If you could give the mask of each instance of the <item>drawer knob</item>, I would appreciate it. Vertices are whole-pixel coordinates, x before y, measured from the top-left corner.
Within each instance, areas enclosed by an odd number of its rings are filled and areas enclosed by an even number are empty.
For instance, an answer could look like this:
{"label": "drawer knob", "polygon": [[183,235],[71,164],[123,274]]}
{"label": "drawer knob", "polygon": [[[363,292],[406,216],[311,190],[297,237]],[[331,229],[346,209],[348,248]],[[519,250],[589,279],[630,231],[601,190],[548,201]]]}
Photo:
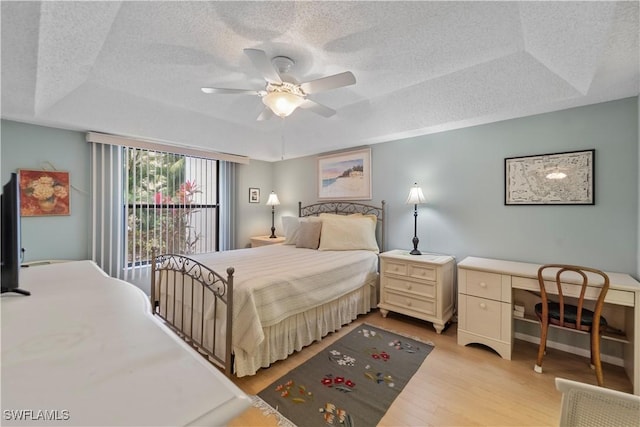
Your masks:
{"label": "drawer knob", "polygon": [[480,303],[480,307],[483,309],[487,309],[485,308],[487,307],[485,303]]}
{"label": "drawer knob", "polygon": [[483,288],[486,288],[487,286],[485,282],[480,282],[479,286]]}
{"label": "drawer knob", "polygon": [[412,285],[411,284],[407,284],[406,287],[409,291],[410,290],[412,289]]}
{"label": "drawer knob", "polygon": [[409,300],[406,300],[406,305],[410,307],[412,304],[413,303]]}

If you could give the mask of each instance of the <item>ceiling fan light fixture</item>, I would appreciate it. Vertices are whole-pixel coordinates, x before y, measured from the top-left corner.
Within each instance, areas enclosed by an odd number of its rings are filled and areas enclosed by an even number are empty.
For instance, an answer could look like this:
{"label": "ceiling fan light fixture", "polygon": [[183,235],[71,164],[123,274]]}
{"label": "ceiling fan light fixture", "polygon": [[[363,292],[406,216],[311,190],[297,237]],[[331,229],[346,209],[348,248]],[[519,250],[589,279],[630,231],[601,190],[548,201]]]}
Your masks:
{"label": "ceiling fan light fixture", "polygon": [[262,102],[273,111],[273,113],[280,117],[286,117],[293,113],[294,110],[304,102],[304,98],[300,96],[287,92],[271,92],[262,97]]}

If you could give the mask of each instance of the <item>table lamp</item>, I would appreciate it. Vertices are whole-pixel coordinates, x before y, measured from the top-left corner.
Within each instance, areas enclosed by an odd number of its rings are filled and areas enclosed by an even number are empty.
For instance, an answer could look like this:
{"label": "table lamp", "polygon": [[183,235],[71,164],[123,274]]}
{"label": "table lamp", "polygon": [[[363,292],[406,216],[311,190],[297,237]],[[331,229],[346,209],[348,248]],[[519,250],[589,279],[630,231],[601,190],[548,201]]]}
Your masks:
{"label": "table lamp", "polygon": [[273,191],[272,191],[269,196],[268,201],[267,199],[266,205],[271,206],[272,220],[271,235],[268,237],[272,238],[276,238],[275,232],[274,219],[274,211],[275,205],[279,205],[280,203],[277,194]]}
{"label": "table lamp", "polygon": [[412,255],[421,255],[421,253],[418,249],[419,240],[417,236],[417,205],[422,204],[426,202],[426,198],[423,194],[422,189],[415,183],[411,189],[408,197],[405,204],[414,204],[414,236],[412,241],[414,249],[409,253]]}

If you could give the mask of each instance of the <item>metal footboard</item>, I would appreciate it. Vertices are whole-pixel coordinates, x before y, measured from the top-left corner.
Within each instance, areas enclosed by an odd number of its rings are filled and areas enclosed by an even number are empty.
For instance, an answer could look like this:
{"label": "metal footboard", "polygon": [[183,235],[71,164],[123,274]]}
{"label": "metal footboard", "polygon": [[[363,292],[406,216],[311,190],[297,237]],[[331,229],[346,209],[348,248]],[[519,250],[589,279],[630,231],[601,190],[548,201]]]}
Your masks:
{"label": "metal footboard", "polygon": [[[163,319],[170,328],[187,343],[206,356],[213,363],[222,368],[227,376],[231,377],[233,370],[232,347],[233,281],[234,267],[227,268],[225,277],[196,261],[185,256],[172,254],[157,254],[153,251],[151,290],[151,301],[152,313]],[[224,351],[216,351],[222,341],[224,346]],[[224,333],[220,334],[220,324],[223,320]]]}

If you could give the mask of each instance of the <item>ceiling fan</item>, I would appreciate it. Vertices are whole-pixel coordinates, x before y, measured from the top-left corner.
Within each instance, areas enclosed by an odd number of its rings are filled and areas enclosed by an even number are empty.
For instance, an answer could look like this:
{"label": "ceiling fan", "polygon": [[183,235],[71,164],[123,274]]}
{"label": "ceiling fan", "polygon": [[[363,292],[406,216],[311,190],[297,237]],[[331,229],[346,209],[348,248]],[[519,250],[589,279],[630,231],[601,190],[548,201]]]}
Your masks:
{"label": "ceiling fan", "polygon": [[286,117],[293,113],[298,107],[312,111],[324,117],[331,117],[337,112],[306,97],[308,95],[355,84],[355,76],[350,72],[345,72],[317,79],[302,83],[298,83],[286,74],[296,62],[286,56],[276,56],[270,62],[264,51],[257,49],[244,49],[244,53],[249,57],[253,64],[261,73],[266,81],[265,90],[260,90],[204,87],[200,89],[206,94],[247,94],[260,96],[266,107],[256,120],[267,120],[275,114],[280,117]]}

